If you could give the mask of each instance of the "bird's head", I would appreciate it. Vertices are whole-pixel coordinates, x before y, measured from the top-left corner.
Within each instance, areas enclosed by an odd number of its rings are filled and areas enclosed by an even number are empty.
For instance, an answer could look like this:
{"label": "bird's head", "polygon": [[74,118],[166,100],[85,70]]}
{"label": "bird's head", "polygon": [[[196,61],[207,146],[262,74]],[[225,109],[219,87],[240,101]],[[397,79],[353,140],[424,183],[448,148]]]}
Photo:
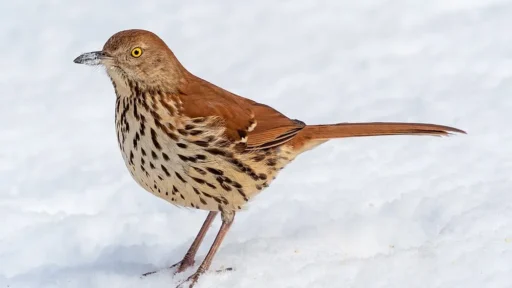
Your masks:
{"label": "bird's head", "polygon": [[103,65],[115,85],[128,85],[130,81],[136,83],[141,87],[164,88],[160,86],[176,86],[186,71],[162,39],[150,31],[134,29],[119,32],[110,37],[101,51],[97,51],[85,53],[77,57],[74,62],[79,64],[94,65]]}

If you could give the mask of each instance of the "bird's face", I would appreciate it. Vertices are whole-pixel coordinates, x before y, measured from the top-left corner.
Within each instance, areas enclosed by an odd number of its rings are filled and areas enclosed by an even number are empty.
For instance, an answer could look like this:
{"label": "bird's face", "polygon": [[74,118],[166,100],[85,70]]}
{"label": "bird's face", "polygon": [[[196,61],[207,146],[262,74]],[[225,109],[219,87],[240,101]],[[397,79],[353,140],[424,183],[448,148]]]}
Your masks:
{"label": "bird's face", "polygon": [[149,31],[139,30],[125,30],[117,33],[110,37],[101,51],[89,52],[79,56],[73,61],[76,63],[90,65],[103,65],[112,79],[122,79],[136,82],[140,85],[153,86],[154,83],[160,83],[167,78],[171,78],[179,68],[179,62],[173,61],[175,57],[164,42],[157,36]]}

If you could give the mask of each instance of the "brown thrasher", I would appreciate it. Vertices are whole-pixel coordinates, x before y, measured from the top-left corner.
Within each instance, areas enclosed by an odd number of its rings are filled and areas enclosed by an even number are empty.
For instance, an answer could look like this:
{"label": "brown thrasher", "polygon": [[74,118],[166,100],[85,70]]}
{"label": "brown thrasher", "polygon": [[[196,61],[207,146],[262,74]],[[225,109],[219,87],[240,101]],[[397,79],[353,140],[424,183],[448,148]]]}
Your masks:
{"label": "brown thrasher", "polygon": [[236,213],[252,198],[268,186],[281,169],[302,153],[334,138],[388,135],[425,135],[442,136],[455,132],[466,133],[456,128],[432,124],[408,123],[345,123],[325,125],[307,125],[301,121],[289,118],[270,107],[231,93],[192,74],[185,69],[165,43],[156,35],[151,32],[142,30],[127,30],[116,33],[105,43],[103,50],[80,55],[73,62],[91,65],[104,65],[116,93],[115,120],[118,143],[128,170],[137,183],[152,194],[176,205],[210,211],[202,227],[182,261],[176,263],[178,273],[194,264],[194,257],[210,225],[220,211],[223,224],[206,257],[195,273],[187,279],[192,287],[201,274],[208,270],[214,256],[233,221]]}

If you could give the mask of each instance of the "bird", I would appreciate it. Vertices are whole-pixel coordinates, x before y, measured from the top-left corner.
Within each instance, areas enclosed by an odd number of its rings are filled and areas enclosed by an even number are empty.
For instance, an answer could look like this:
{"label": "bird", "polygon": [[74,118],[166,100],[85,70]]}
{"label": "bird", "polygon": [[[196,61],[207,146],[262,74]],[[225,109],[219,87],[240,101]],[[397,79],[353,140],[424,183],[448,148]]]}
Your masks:
{"label": "bird", "polygon": [[183,272],[195,264],[195,256],[212,222],[220,214],[222,223],[210,249],[198,269],[180,284],[193,287],[204,273],[208,271],[214,257],[233,222],[237,213],[246,207],[247,203],[271,184],[281,170],[299,155],[333,139],[356,137],[408,135],[446,136],[466,132],[457,128],[442,125],[423,123],[391,122],[342,123],[309,125],[299,120],[290,118],[271,107],[228,91],[195,75],[185,68],[165,42],[153,32],[141,29],[127,29],[113,34],[105,43],[102,50],[84,53],[74,59],[74,63],[104,67],[115,91],[115,130],[120,151],[125,164],[134,181],[148,192],[177,206],[204,210],[209,212],[200,230],[182,260],[173,265],[176,273]]}

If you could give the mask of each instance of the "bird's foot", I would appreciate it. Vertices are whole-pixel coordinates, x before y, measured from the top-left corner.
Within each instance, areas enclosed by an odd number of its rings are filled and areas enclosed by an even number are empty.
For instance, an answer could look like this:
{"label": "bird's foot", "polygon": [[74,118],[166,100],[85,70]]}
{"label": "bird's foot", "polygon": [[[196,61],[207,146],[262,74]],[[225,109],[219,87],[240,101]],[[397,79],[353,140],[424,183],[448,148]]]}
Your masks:
{"label": "bird's foot", "polygon": [[[205,272],[199,271],[197,271],[194,273],[185,280],[180,283],[176,288],[184,288],[189,287],[187,288],[193,288],[194,286],[197,282],[199,278]],[[187,285],[188,283],[188,286]]]}
{"label": "bird's foot", "polygon": [[161,272],[164,270],[171,270],[175,269],[175,270],[172,275],[175,275],[184,271],[190,267],[194,265],[195,261],[193,260],[183,259],[183,260],[176,263],[166,268],[153,271],[142,274],[142,277],[144,277]]}
{"label": "bird's foot", "polygon": [[[186,288],[184,287],[193,288],[196,283],[201,275],[205,273],[199,270],[197,271],[179,284],[176,288]],[[231,267],[227,267],[229,268],[224,268],[214,271],[217,273],[221,273],[235,270]],[[189,284],[188,285],[188,286],[185,285]]]}

